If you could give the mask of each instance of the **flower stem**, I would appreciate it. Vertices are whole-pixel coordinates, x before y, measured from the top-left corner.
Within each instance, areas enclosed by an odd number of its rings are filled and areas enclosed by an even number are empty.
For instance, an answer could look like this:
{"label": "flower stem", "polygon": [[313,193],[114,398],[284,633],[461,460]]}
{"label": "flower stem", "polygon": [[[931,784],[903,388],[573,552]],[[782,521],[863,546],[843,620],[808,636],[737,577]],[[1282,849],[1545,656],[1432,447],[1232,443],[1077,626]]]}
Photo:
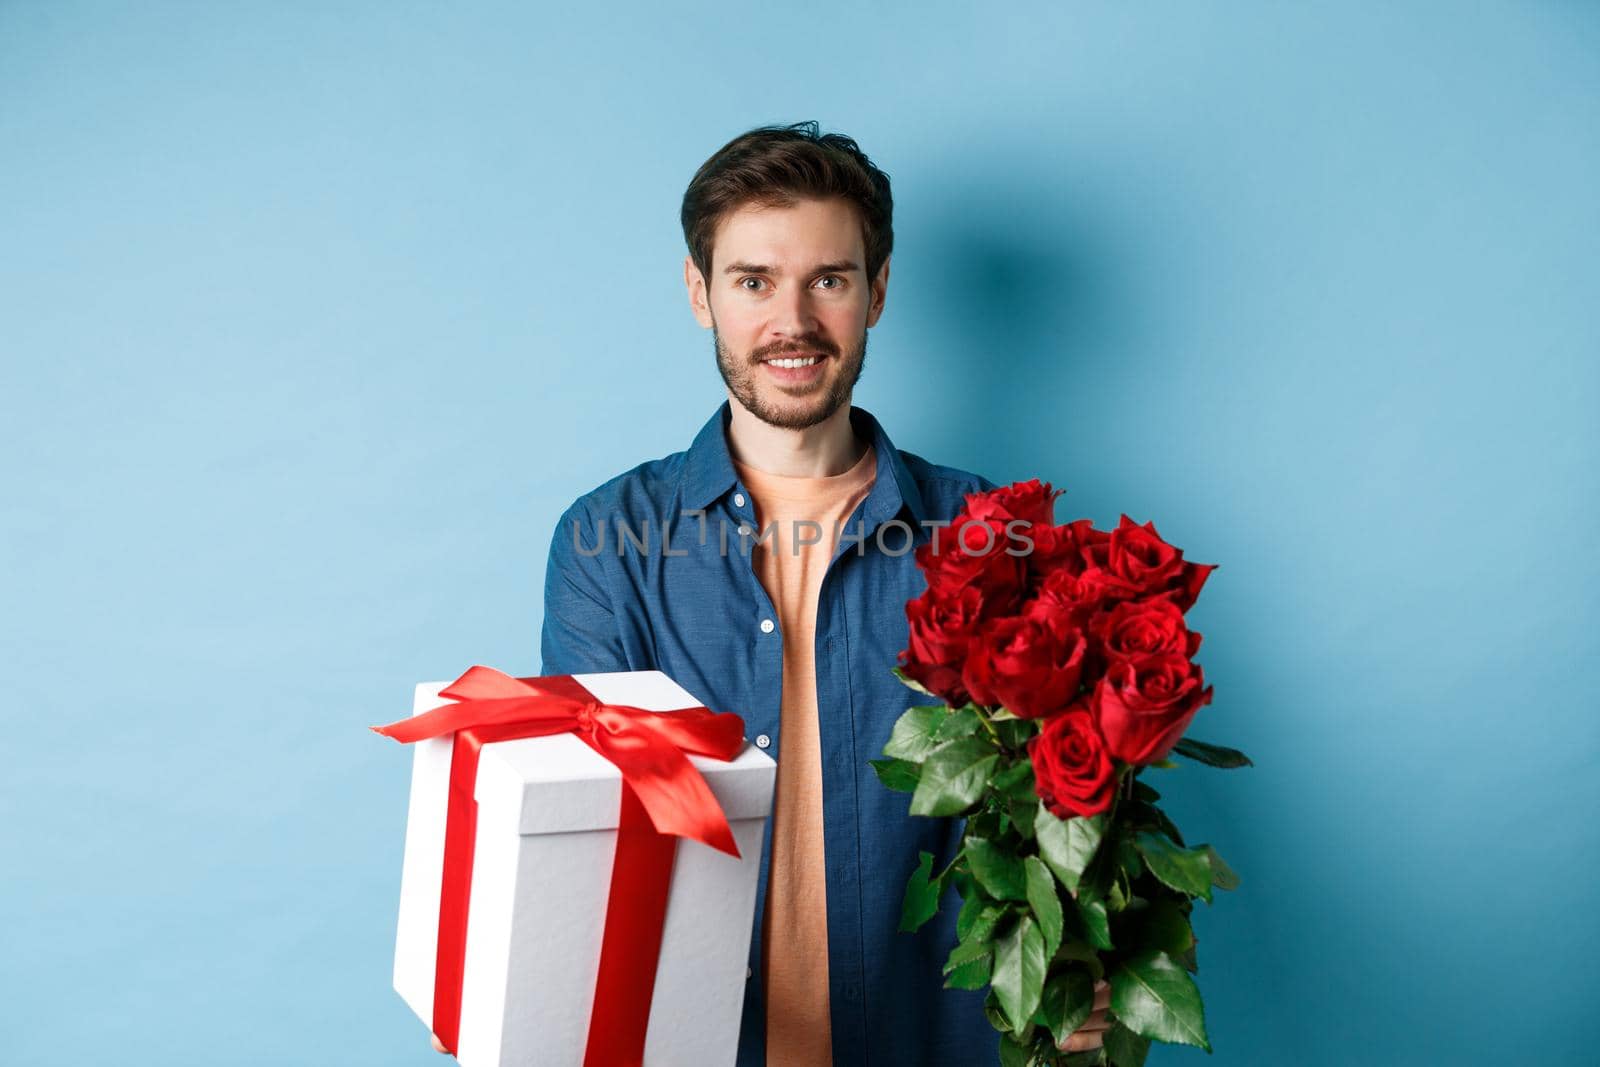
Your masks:
{"label": "flower stem", "polygon": [[1132,780],[1134,776],[1131,766],[1124,765],[1118,768],[1119,779],[1117,787],[1113,793],[1111,806],[1106,817],[1106,826],[1108,835],[1114,823],[1118,806],[1125,797],[1131,800],[1133,789]]}
{"label": "flower stem", "polygon": [[1000,748],[1005,749],[1005,746],[997,731],[985,712],[979,707],[978,715],[985,729]]}

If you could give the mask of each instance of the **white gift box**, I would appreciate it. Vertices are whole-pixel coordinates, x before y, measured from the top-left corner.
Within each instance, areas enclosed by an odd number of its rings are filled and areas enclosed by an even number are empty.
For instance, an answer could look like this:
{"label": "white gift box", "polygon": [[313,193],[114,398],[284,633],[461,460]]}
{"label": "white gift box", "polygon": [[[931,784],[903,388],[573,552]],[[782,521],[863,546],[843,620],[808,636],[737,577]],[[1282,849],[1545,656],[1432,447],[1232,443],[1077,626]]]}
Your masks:
{"label": "white gift box", "polygon": [[[571,733],[484,744],[475,787],[478,815],[470,894],[457,1059],[466,1067],[583,1064],[616,845],[622,779],[619,769]],[[765,818],[771,810],[776,764],[749,742],[731,762],[690,755],[727,817],[741,857],[735,858],[694,840],[678,838],[645,1045],[646,1067],[708,1067],[735,1062]],[[415,743],[394,967],[394,987],[431,1030],[452,737],[448,735]],[[599,702],[669,711],[701,703],[659,670],[572,675]],[[449,702],[438,695],[449,681],[417,685],[413,716]]]}

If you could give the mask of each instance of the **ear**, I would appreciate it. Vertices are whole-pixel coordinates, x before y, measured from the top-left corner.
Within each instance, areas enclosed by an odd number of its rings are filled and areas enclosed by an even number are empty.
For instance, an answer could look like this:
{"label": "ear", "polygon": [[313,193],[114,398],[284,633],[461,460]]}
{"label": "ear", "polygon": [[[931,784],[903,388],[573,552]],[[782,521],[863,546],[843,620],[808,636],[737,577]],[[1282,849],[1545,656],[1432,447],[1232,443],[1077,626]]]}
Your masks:
{"label": "ear", "polygon": [[686,254],[684,264],[684,280],[692,312],[702,328],[711,328],[714,324],[708,302],[708,294],[705,279],[694,264],[692,256]]}
{"label": "ear", "polygon": [[877,275],[872,281],[870,287],[871,296],[866,324],[869,328],[875,325],[883,311],[886,299],[886,292],[890,267],[890,259],[886,258]]}

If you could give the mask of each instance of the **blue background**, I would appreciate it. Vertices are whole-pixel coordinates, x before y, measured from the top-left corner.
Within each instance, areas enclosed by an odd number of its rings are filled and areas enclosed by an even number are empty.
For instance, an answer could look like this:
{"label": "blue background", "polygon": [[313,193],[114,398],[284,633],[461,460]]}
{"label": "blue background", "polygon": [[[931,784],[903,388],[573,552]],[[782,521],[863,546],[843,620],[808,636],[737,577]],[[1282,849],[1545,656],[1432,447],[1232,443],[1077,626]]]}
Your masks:
{"label": "blue background", "polygon": [[[1232,860],[1245,884],[1196,918],[1214,1064],[1580,1063],[1593,1056],[1600,790],[1596,725],[1600,188],[1600,9],[1588,4],[1032,5],[638,6],[588,14],[472,5],[77,4],[0,2],[0,382],[4,733],[0,1060],[22,1064],[439,1064],[420,1025],[388,987],[409,757],[365,728],[407,713],[412,685],[479,663],[535,672],[545,550],[561,507],[614,472],[685,446],[724,393],[682,290],[678,199],[700,161],[749,126],[811,118],[853,135],[894,178],[898,237],[888,303],[856,395],[904,448],[1005,481],[1039,475],[1067,488],[1058,517],[1151,519],[1193,559],[1222,564],[1192,615],[1217,697],[1193,733],[1248,750],[1258,766],[1227,774],[1186,765],[1157,779],[1181,825]],[[1202,1063],[1203,1052],[1157,1047],[1152,1064]]]}

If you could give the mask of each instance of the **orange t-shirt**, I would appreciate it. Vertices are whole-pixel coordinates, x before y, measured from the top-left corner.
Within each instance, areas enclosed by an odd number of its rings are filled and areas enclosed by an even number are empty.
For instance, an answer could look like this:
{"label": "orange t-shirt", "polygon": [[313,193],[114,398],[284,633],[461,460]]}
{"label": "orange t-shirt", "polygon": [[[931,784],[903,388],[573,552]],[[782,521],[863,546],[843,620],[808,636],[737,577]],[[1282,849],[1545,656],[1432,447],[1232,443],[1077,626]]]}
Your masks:
{"label": "orange t-shirt", "polygon": [[[757,519],[758,539],[776,522],[776,534],[754,543],[751,561],[780,618],[783,658],[782,691],[768,886],[763,928],[767,1037],[766,1063],[771,1067],[827,1067],[832,1064],[821,755],[814,655],[815,624],[820,586],[838,543],[835,528],[848,530],[847,521],[871,489],[876,473],[875,449],[870,445],[851,469],[839,475],[820,477],[786,476],[759,471],[735,460],[734,466],[751,495]],[[818,523],[819,532],[802,521]]]}

